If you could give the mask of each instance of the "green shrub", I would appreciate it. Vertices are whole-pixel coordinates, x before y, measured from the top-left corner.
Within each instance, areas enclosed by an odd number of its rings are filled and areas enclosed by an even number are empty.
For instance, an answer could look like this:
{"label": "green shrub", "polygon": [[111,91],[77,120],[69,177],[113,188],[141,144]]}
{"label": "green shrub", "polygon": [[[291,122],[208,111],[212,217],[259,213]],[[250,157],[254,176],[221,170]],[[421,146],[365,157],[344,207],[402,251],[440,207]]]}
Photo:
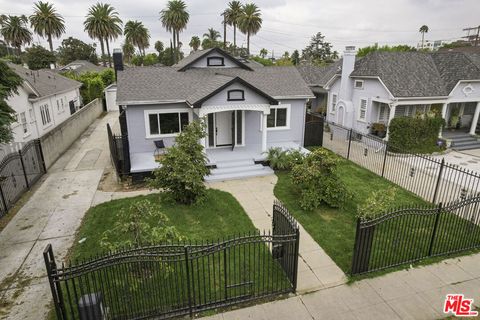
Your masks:
{"label": "green shrub", "polygon": [[319,207],[323,202],[331,207],[340,207],[349,196],[349,194],[345,186],[338,176],[336,170],[339,159],[324,148],[319,148],[307,155],[302,163],[294,166],[291,173],[293,183],[298,189],[301,196],[299,200],[300,206],[305,210],[312,210]]}
{"label": "green shrub", "polygon": [[270,148],[267,152],[267,159],[266,159],[269,163],[270,167],[275,170],[290,170],[296,165],[302,163],[305,158],[305,156],[299,149],[295,149],[283,150],[279,146],[274,148]]}
{"label": "green shrub", "polygon": [[199,142],[200,139],[206,136],[204,123],[199,121],[195,121],[183,128],[182,132],[177,136],[175,145],[168,148],[165,154],[160,161],[161,166],[153,172],[154,177],[148,180],[148,185],[154,189],[161,189],[171,195],[173,199],[179,203],[186,204],[192,204],[205,195],[206,188],[203,182],[205,176],[209,174],[209,170],[206,166],[207,162],[207,158],[203,152],[203,147]]}
{"label": "green shrub", "polygon": [[395,187],[391,187],[387,189],[379,189],[372,192],[364,202],[357,207],[357,217],[365,219],[371,219],[376,217],[386,212],[390,208],[392,203],[394,203],[397,190]]}
{"label": "green shrub", "polygon": [[445,123],[444,119],[437,117],[422,116],[418,117],[397,117],[392,119],[389,128],[389,143],[392,148],[391,150],[395,152],[416,153],[430,153],[438,150],[437,142],[440,129]]}

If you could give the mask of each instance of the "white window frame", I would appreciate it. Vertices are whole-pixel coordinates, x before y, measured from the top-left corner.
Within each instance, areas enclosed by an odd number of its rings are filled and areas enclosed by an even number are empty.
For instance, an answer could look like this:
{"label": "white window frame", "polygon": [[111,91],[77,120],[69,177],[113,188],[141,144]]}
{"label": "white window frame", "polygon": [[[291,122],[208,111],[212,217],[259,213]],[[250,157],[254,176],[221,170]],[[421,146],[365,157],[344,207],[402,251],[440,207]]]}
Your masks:
{"label": "white window frame", "polygon": [[[22,128],[22,129],[24,136],[24,137],[30,135],[30,132],[28,123],[27,119],[26,112],[22,112],[18,114],[19,122]],[[23,116],[24,119],[22,119],[22,114]]]}
{"label": "white window frame", "polygon": [[[391,109],[389,105],[387,103],[377,102],[378,104],[378,109],[377,122],[382,123],[388,123],[390,117],[390,113]],[[380,116],[382,113],[381,111],[383,106],[385,106],[387,111],[386,112],[386,119],[381,119]]]}
{"label": "white window frame", "polygon": [[336,110],[336,105],[338,102],[338,94],[334,93],[332,93],[331,96],[330,112],[331,114],[335,114]]}
{"label": "white window frame", "polygon": [[[156,114],[179,113],[187,113],[189,122],[190,124],[192,121],[192,114],[191,110],[185,109],[159,109],[155,110],[145,110],[144,113],[145,129],[146,139],[161,138],[176,137],[181,131],[181,119],[179,114],[179,122],[180,132],[176,133],[168,134],[160,134],[162,133],[152,135],[151,133],[150,135],[149,115],[152,114]],[[160,124],[159,126],[159,133],[160,131]]]}
{"label": "white window frame", "polygon": [[[52,125],[52,116],[50,112],[50,109],[48,104],[42,104],[44,105],[40,105],[40,112],[43,128],[46,128]],[[49,121],[44,122],[44,119]]]}
{"label": "white window frame", "polygon": [[[364,88],[364,80],[355,80],[354,83],[354,89],[363,90]],[[357,87],[357,83],[359,83],[362,85],[358,87]]]}
{"label": "white window frame", "polygon": [[[367,120],[368,105],[369,103],[367,98],[360,98],[360,101],[358,111],[358,115],[357,120],[362,122],[366,122]],[[364,111],[362,108],[362,101],[365,101],[365,106]],[[361,116],[363,110],[365,114],[364,118],[361,117]]]}
{"label": "white window frame", "polygon": [[[276,109],[286,109],[286,125],[284,126],[266,127],[267,131],[272,131],[289,130],[290,128],[291,104],[280,104],[279,105],[271,106],[270,108],[270,112],[276,112]],[[268,115],[264,115],[262,116],[267,116],[268,118]],[[262,120],[263,122],[263,117]]]}

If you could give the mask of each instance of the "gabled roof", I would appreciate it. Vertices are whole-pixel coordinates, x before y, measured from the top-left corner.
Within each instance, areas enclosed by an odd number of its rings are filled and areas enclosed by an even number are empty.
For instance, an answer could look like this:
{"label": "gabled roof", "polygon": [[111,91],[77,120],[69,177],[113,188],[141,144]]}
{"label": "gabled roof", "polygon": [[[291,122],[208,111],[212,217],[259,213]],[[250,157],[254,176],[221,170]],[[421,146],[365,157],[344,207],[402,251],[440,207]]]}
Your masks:
{"label": "gabled roof", "polygon": [[64,66],[56,69],[59,72],[72,71],[78,74],[81,74],[87,72],[100,72],[107,68],[104,68],[106,67],[96,65],[86,60],[76,60]]}
{"label": "gabled roof", "polygon": [[81,87],[82,83],[68,78],[46,69],[38,70],[33,71],[12,63],[8,63],[8,66],[16,73],[34,90],[36,95],[33,99],[44,97],[75,89]]}
{"label": "gabled roof", "polygon": [[330,79],[338,72],[342,65],[342,59],[333,63],[322,67],[311,65],[298,65],[297,68],[300,73],[305,81],[309,86],[321,86],[321,87],[325,86]]}
{"label": "gabled roof", "polygon": [[191,53],[186,57],[178,62],[174,67],[178,68],[179,71],[185,71],[193,64],[197,61],[203,58],[209,54],[215,52],[228,58],[234,62],[239,67],[248,70],[252,70],[252,68],[244,63],[238,58],[236,58],[229,53],[217,47],[208,49],[196,51]]}

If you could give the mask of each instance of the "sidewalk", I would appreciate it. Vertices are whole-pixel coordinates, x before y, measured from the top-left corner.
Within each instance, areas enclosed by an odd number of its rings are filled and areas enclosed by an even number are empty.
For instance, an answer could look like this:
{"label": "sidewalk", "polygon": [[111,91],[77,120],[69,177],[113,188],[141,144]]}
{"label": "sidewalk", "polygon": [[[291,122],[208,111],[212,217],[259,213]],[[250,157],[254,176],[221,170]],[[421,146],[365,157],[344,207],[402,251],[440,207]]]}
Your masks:
{"label": "sidewalk", "polygon": [[50,168],[33,195],[7,226],[0,234],[0,319],[42,319],[46,317],[51,299],[51,295],[42,254],[46,244],[51,243],[55,251],[57,261],[61,261],[74,241],[74,236],[86,211],[90,207],[105,167],[110,166],[110,161],[106,129],[106,123],[115,124],[118,120],[118,113],[109,113],[104,117],[95,121],[69,150]]}
{"label": "sidewalk", "polygon": [[[209,187],[219,189],[230,193],[239,201],[258,230],[271,230],[272,226],[272,211],[274,199],[273,189],[277,181],[277,175],[258,177],[246,179],[207,183]],[[343,272],[305,230],[300,224],[300,243],[299,254],[298,285],[297,292],[304,293],[340,285],[346,282],[347,278]]]}
{"label": "sidewalk", "polygon": [[296,296],[282,300],[228,312],[205,318],[207,320],[236,320],[251,319],[260,320],[267,319],[284,320],[293,319],[297,320],[328,319],[388,320],[403,319],[439,319],[447,317],[443,312],[443,304],[447,293],[462,293],[467,298],[474,298],[476,308],[480,307],[480,253],[470,256],[449,259],[433,265],[395,272],[379,277],[358,281],[350,285],[342,285],[332,288],[321,290],[314,293]]}

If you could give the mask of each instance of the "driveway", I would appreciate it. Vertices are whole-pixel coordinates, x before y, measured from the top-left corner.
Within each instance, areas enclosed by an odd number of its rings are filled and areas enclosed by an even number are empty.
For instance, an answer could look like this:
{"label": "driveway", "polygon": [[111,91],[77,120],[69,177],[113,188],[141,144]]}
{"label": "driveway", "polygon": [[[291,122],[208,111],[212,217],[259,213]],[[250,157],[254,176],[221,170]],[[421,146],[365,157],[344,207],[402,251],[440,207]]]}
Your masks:
{"label": "driveway", "polygon": [[46,317],[51,299],[51,294],[46,275],[42,252],[48,243],[52,244],[58,261],[62,261],[73,242],[75,233],[85,213],[91,205],[105,168],[111,165],[105,127],[107,123],[114,125],[118,120],[118,113],[109,113],[104,117],[96,120],[77,141],[49,170],[39,183],[36,190],[28,201],[0,234],[0,319],[42,319]]}
{"label": "driveway", "polygon": [[446,154],[438,156],[434,156],[433,158],[441,159],[444,158],[446,163],[457,165],[464,168],[469,170],[474,171],[480,175],[480,149],[473,149],[471,150],[465,150],[460,152],[458,151],[452,151]]}

